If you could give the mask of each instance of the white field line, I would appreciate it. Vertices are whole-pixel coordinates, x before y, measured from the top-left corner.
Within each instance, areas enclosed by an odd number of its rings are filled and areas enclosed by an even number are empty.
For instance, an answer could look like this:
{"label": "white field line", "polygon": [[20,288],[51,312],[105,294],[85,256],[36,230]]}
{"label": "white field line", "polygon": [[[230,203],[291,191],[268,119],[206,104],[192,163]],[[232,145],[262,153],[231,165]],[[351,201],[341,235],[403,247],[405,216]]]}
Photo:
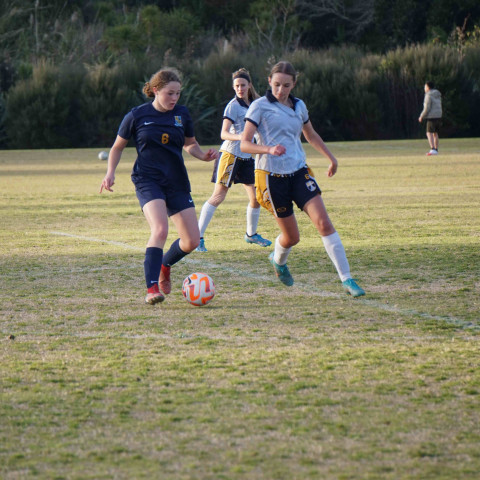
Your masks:
{"label": "white field line", "polygon": [[[471,329],[480,329],[480,325],[475,324],[469,321],[459,318],[447,315],[434,315],[412,309],[404,309],[365,298],[354,299],[356,304],[363,304],[377,309],[410,317],[414,316],[429,320],[446,322],[460,328]],[[237,267],[231,268],[222,264],[218,264],[201,260],[197,260],[190,257],[186,257],[182,260],[193,265],[201,265],[209,269],[216,269],[236,275],[240,274],[245,277],[255,278],[259,280],[267,280],[272,277],[253,273],[242,270]],[[51,231],[52,235],[62,236],[76,239],[84,241],[94,242],[117,246],[126,249],[144,252],[144,248],[134,246],[121,242],[106,240],[93,237],[82,236],[63,232]],[[309,285],[296,282],[294,287],[307,291],[316,296],[335,298],[345,298],[344,294],[333,293],[316,289],[313,294]]]}

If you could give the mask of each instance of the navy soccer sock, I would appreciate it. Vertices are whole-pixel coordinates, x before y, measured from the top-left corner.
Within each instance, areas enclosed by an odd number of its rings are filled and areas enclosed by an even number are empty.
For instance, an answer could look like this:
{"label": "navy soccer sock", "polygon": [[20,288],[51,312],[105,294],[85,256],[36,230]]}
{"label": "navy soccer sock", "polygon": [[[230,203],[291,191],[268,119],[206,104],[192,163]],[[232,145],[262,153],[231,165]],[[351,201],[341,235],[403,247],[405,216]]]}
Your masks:
{"label": "navy soccer sock", "polygon": [[164,256],[163,259],[163,265],[170,267],[177,263],[179,261],[186,256],[190,252],[185,252],[179,247],[180,239],[176,239],[172,244],[170,248]]}
{"label": "navy soccer sock", "polygon": [[163,249],[156,247],[147,247],[145,254],[144,267],[145,277],[147,288],[151,288],[154,284],[158,284],[161,267],[162,263],[163,253]]}

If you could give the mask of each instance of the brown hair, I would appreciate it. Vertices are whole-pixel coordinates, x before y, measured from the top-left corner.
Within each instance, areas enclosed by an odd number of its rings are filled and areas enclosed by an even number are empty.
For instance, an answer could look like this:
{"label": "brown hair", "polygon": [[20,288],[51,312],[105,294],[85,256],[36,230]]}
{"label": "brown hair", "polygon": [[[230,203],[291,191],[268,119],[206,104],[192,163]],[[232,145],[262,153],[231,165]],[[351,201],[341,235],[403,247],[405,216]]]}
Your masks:
{"label": "brown hair", "polygon": [[169,82],[177,82],[181,83],[180,73],[176,70],[171,68],[164,68],[152,75],[152,76],[148,82],[146,82],[143,88],[143,93],[148,97],[154,97],[155,95],[153,88],[155,88],[159,90],[166,86]]}
{"label": "brown hair", "polygon": [[298,74],[298,73],[290,62],[284,61],[280,61],[272,67],[269,78],[270,78],[276,73],[281,73],[291,75],[293,78],[294,82],[296,82]]}
{"label": "brown hair", "polygon": [[232,81],[233,81],[238,78],[243,78],[249,82],[248,97],[248,98],[250,102],[260,97],[253,86],[251,79],[250,73],[243,67],[232,73]]}

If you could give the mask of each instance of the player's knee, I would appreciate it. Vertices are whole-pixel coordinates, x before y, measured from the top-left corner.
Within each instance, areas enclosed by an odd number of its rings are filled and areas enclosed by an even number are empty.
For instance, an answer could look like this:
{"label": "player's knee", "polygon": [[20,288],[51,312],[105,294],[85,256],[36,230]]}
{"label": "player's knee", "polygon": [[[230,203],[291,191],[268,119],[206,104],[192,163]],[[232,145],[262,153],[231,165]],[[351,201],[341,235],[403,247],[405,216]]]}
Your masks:
{"label": "player's knee", "polygon": [[182,251],[189,253],[195,249],[196,248],[197,248],[200,242],[200,237],[198,236],[199,237],[182,239],[180,243],[180,247]]}
{"label": "player's knee", "polygon": [[295,236],[292,242],[292,246],[293,246],[297,245],[300,241],[300,236],[297,236],[296,238]]}
{"label": "player's knee", "polygon": [[322,237],[324,236],[328,236],[334,233],[335,233],[336,230],[335,229],[331,223],[327,223],[329,224],[323,224],[319,229],[319,231]]}
{"label": "player's knee", "polygon": [[333,225],[329,219],[324,220],[322,219],[318,221],[317,228],[321,236],[327,236],[332,234],[335,233],[335,229]]}
{"label": "player's knee", "polygon": [[213,197],[211,197],[208,201],[209,204],[215,207],[217,207],[223,202],[224,198],[221,198],[217,196]]}
{"label": "player's knee", "polygon": [[168,235],[168,231],[164,229],[160,228],[153,228],[151,231],[151,240],[152,240],[157,244],[165,244]]}
{"label": "player's knee", "polygon": [[215,207],[217,207],[223,202],[226,197],[228,190],[226,190],[221,192],[213,194],[208,201],[209,204]]}
{"label": "player's knee", "polygon": [[300,242],[300,235],[298,234],[290,234],[287,236],[284,235],[282,239],[281,244],[285,248],[290,248],[296,245]]}

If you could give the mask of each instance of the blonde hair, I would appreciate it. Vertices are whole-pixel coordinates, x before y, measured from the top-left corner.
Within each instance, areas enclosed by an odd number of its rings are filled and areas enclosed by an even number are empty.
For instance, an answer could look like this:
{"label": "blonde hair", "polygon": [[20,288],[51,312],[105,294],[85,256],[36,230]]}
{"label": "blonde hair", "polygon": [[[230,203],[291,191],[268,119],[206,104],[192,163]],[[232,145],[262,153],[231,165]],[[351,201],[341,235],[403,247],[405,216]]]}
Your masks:
{"label": "blonde hair", "polygon": [[182,83],[180,73],[176,70],[172,68],[164,68],[153,74],[148,82],[146,82],[143,88],[143,93],[148,97],[155,97],[155,94],[153,90],[155,88],[159,90],[166,86],[169,82],[175,82]]}
{"label": "blonde hair", "polygon": [[253,86],[251,79],[250,73],[243,67],[232,73],[232,81],[233,81],[238,78],[243,78],[248,81],[249,85],[248,94],[248,99],[250,102],[260,97]]}
{"label": "blonde hair", "polygon": [[293,78],[294,82],[296,82],[298,74],[298,73],[290,62],[284,61],[280,61],[272,67],[269,78],[270,78],[276,73],[281,73],[291,75]]}

